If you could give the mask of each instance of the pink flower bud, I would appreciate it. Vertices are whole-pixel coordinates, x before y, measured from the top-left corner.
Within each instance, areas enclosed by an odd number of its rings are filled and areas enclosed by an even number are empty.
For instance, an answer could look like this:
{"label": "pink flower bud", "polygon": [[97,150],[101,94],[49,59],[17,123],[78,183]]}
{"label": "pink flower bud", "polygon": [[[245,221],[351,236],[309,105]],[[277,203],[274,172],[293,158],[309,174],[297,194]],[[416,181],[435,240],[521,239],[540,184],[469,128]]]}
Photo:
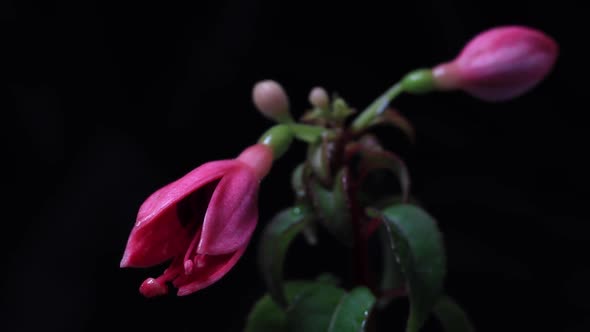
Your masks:
{"label": "pink flower bud", "polygon": [[271,80],[267,80],[256,83],[252,92],[252,98],[255,105],[260,112],[267,117],[280,123],[287,123],[294,122],[289,111],[289,101],[286,93],[280,84]]}
{"label": "pink flower bud", "polygon": [[526,27],[516,26],[507,26],[490,29],[479,34],[467,44],[457,58],[450,62],[438,65],[433,69],[434,81],[437,89],[444,90],[461,89],[474,96],[487,101],[504,101],[518,96],[530,90],[542,80],[551,70],[556,60],[558,53],[558,46],[554,40],[540,31]]}
{"label": "pink flower bud", "polygon": [[146,298],[166,294],[168,290],[166,283],[171,282],[178,290],[178,295],[186,295],[208,286],[221,278],[235,265],[246,249],[257,222],[258,214],[257,200],[260,180],[268,173],[273,159],[273,153],[271,148],[260,143],[246,149],[235,159],[209,162],[195,169],[176,181],[156,191],[140,207],[135,224],[130,234],[120,267],[146,267],[159,264],[170,260],[170,265],[160,277],[146,279],[140,287],[140,291]]}
{"label": "pink flower bud", "polygon": [[310,92],[308,99],[309,99],[310,104],[316,107],[320,108],[325,109],[329,107],[329,101],[330,101],[327,93],[326,90],[321,87],[314,87]]}

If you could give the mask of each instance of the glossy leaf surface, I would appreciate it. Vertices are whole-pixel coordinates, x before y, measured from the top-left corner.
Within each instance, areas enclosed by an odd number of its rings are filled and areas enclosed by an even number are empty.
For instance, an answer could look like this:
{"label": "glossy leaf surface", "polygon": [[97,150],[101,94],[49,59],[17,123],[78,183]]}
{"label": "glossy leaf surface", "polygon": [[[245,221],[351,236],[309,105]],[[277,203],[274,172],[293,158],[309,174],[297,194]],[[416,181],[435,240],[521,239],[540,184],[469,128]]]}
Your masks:
{"label": "glossy leaf surface", "polygon": [[405,278],[410,302],[410,315],[407,325],[407,332],[417,332],[429,316],[441,296],[446,268],[446,262],[442,237],[434,219],[427,213],[419,207],[408,204],[398,204],[386,208],[380,212],[376,210],[368,210],[368,214],[374,217],[381,217],[391,236],[391,249],[400,265]]}
{"label": "glossy leaf surface", "polygon": [[287,250],[290,244],[297,234],[300,233],[312,218],[311,209],[303,205],[300,205],[284,210],[276,215],[266,226],[263,232],[259,248],[258,257],[258,262],[263,278],[272,297],[280,306],[286,307],[288,303],[287,299],[283,289],[283,265]]}
{"label": "glossy leaf surface", "polygon": [[297,332],[359,332],[363,330],[375,300],[369,289],[362,287],[356,288],[348,292],[328,282],[317,281],[315,282],[290,282],[286,284],[286,292],[291,305],[284,311],[273,302],[268,295],[259,300],[248,317],[246,332],[265,332],[269,331],[280,332],[286,331]]}

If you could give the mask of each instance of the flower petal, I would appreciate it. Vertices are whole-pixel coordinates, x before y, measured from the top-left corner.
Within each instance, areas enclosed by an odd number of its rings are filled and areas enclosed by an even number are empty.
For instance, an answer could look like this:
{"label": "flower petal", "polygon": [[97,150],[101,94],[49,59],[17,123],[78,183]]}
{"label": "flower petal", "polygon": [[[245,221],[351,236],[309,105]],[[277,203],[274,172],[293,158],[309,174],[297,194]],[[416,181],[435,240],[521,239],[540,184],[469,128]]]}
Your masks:
{"label": "flower petal", "polygon": [[240,165],[236,160],[220,160],[206,163],[198,167],[176,181],[169,184],[155,192],[142,204],[139,210],[135,226],[140,227],[144,223],[151,221],[155,218],[167,208],[175,204],[180,200],[204,185],[212,181],[221,177],[233,168]]}
{"label": "flower petal", "polygon": [[468,43],[454,62],[457,70],[456,74],[462,88],[474,96],[489,101],[498,101],[507,100],[519,96],[536,86],[551,70],[558,56],[559,48],[554,40],[540,31],[522,26],[505,26],[493,28],[479,34]]}
{"label": "flower petal", "polygon": [[120,267],[147,267],[161,263],[171,258],[184,250],[190,240],[189,232],[179,223],[175,209],[166,209],[150,222],[147,222],[133,228],[130,236],[122,259],[120,263]]}
{"label": "flower petal", "polygon": [[231,253],[243,247],[248,243],[257,223],[258,215],[258,199],[259,179],[248,165],[234,169],[221,179],[211,199],[202,228],[202,237],[197,250],[197,254],[218,255]]}
{"label": "flower petal", "polygon": [[206,163],[190,172],[178,180],[169,184],[152,194],[142,205],[139,210],[136,223],[129,237],[123,258],[120,264],[121,267],[146,267],[161,263],[183,252],[191,239],[191,230],[184,227],[179,220],[176,207],[179,202],[192,193],[200,189],[207,184],[218,179],[231,170],[241,164],[234,160],[224,160]]}

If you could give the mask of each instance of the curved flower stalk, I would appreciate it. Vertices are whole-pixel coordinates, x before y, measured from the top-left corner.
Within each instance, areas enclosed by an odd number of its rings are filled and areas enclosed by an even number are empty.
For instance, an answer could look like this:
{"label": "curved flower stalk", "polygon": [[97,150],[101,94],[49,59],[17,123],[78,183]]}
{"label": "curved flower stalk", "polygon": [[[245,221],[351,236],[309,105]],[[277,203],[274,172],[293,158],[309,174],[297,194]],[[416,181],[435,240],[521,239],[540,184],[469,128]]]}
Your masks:
{"label": "curved flower stalk", "polygon": [[557,59],[559,51],[559,46],[552,38],[540,31],[529,27],[519,26],[503,26],[490,29],[479,34],[469,41],[457,57],[452,61],[439,64],[430,69],[418,69],[410,72],[386,91],[356,118],[350,127],[354,132],[361,132],[368,127],[382,115],[391,101],[404,92],[415,94],[422,94],[433,91],[443,91],[462,90],[475,97],[488,102],[497,102],[509,100],[519,96],[529,91],[542,81],[551,71]]}
{"label": "curved flower stalk", "polygon": [[270,169],[273,157],[272,148],[262,144],[257,144],[246,149],[235,159],[209,162],[195,169],[178,180],[153,193],[140,207],[135,225],[132,230],[121,263],[121,267],[145,267],[159,264],[171,259],[170,265],[160,277],[145,279],[139,290],[145,297],[167,294],[166,282],[171,282],[178,290],[178,295],[186,295],[208,286],[223,277],[236,263],[245,251],[256,225],[258,217],[257,202],[259,183]]}

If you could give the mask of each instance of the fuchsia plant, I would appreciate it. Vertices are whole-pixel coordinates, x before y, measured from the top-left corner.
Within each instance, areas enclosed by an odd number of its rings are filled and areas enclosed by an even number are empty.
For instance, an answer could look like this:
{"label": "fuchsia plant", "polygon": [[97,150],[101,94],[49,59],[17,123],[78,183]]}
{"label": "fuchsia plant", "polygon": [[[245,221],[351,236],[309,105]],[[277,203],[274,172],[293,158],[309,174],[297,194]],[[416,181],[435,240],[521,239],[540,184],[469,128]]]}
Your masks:
{"label": "fuchsia plant", "polygon": [[[247,148],[236,159],[208,162],[152,194],[141,206],[121,262],[121,267],[146,267],[170,261],[170,265],[160,277],[146,279],[139,288],[146,298],[166,294],[168,281],[178,288],[178,295],[187,295],[212,284],[228,273],[245,251],[256,226],[258,215],[257,199],[260,181],[268,174],[274,159],[281,158],[295,139],[309,144],[306,159],[294,169],[291,181],[295,198],[294,205],[280,212],[265,226],[258,249],[260,271],[269,291],[254,307],[247,320],[246,331],[362,331],[375,329],[369,313],[384,307],[391,300],[405,296],[411,305],[406,331],[418,331],[433,313],[448,331],[473,331],[464,313],[443,291],[446,263],[442,236],[434,219],[418,205],[411,202],[409,173],[403,161],[393,152],[387,151],[370,131],[380,124],[396,126],[413,139],[413,130],[409,122],[398,112],[387,107],[394,98],[403,92],[419,94],[435,90],[442,91],[459,89],[485,101],[504,101],[521,95],[535,86],[550,72],[557,58],[558,45],[542,32],[530,28],[512,26],[491,29],[473,38],[455,60],[427,69],[412,71],[354,118],[348,121],[355,112],[342,98],[330,98],[324,88],[316,87],[310,92],[309,101],[313,107],[296,122],[289,111],[289,101],[284,89],[275,81],[261,81],[253,89],[253,100],[260,113],[278,123],[262,135],[258,143]],[[284,259],[292,239],[302,232],[312,245],[316,242],[315,225],[321,225],[345,246],[352,248],[355,274],[346,288],[326,277],[315,280],[284,281],[282,273]],[[368,244],[377,240],[383,253],[380,267],[370,266]],[[370,177],[390,172],[398,178],[399,190],[392,190],[389,183],[375,183]],[[378,283],[369,276],[376,271],[379,277]]]}

